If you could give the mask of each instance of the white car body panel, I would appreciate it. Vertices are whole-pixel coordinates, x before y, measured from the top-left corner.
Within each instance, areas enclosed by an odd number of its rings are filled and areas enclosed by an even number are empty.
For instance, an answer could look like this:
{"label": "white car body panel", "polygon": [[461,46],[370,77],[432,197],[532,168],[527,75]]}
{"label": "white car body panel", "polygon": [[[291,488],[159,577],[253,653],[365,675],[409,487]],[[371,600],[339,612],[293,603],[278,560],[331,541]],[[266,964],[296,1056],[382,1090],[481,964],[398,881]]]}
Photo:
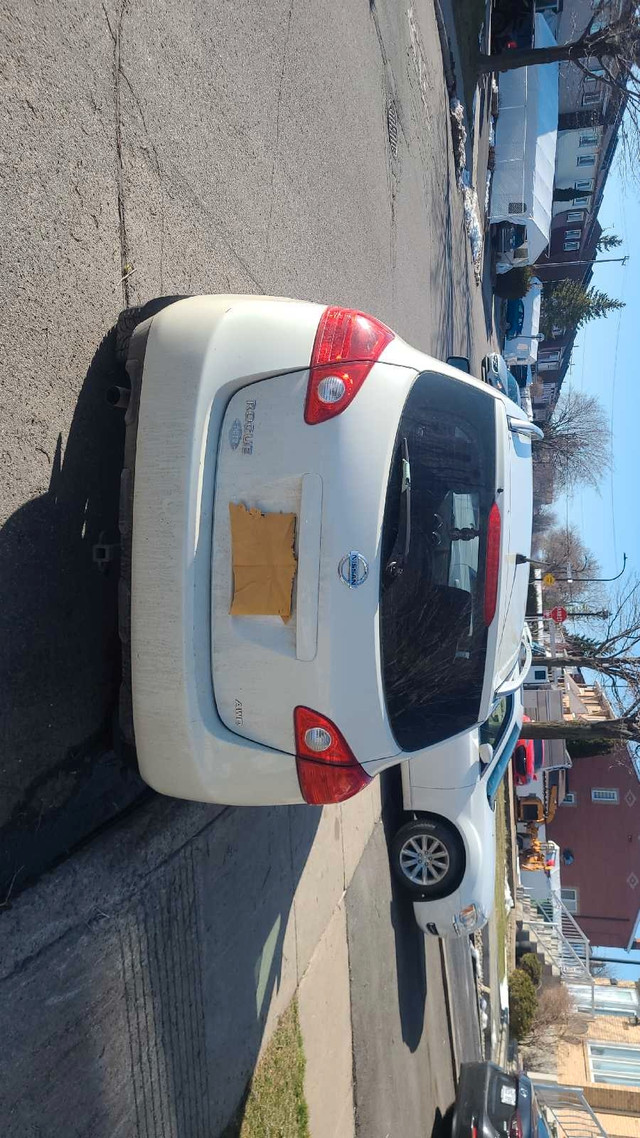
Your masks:
{"label": "white car body panel", "polygon": [[[473,903],[488,919],[494,907],[496,856],[496,819],[487,797],[487,784],[491,772],[502,756],[504,747],[499,748],[489,768],[485,772],[479,759],[479,730],[475,728],[432,748],[422,756],[417,756],[402,765],[403,804],[406,812],[434,814],[453,824],[463,840],[466,858],[465,872],[459,887],[447,897],[432,901],[414,901],[414,912],[418,925],[426,932],[431,932],[430,925],[435,926],[439,935],[457,936],[454,922],[463,909]],[[512,716],[502,742],[506,743],[516,723],[521,728],[523,708],[520,691],[515,691]]]}
{"label": "white car body panel", "polygon": [[[131,618],[132,697],[137,751],[142,777],[158,791],[184,798],[248,805],[302,802],[295,765],[292,716],[269,716],[262,693],[261,716],[252,716],[251,703],[267,668],[271,685],[287,687],[289,704],[304,703],[327,715],[337,706],[349,720],[337,724],[370,775],[397,760],[399,751],[386,719],[380,674],[377,608],[379,542],[387,477],[400,410],[417,372],[433,370],[479,388],[510,410],[514,406],[486,385],[410,347],[397,337],[389,344],[350,407],[330,422],[300,430],[300,443],[286,426],[302,422],[309,361],[323,306],[270,297],[214,296],[189,298],[170,305],[134,334],[134,348],[147,332],[138,422],[132,533]],[[293,510],[299,514],[299,576],[294,613],[288,626],[263,617],[249,625],[229,620],[230,574],[228,503],[247,497],[246,505]],[[517,655],[523,617],[512,604],[515,552],[529,552],[530,538],[521,551],[519,530],[505,523],[504,512],[527,478],[509,478],[508,465],[530,466],[530,442],[517,437],[518,455],[505,416],[498,416],[497,461],[504,492],[502,558],[512,569],[500,575],[497,615],[489,631],[487,657],[506,678]],[[273,403],[253,435],[253,472],[227,444],[227,431],[254,390],[273,393]],[[351,549],[361,549],[370,561],[370,580],[359,590],[349,590],[337,579],[337,562]],[[487,666],[479,720],[487,716],[495,688],[495,673]],[[254,645],[254,661],[232,664],[244,641]],[[260,465],[260,433],[271,448],[271,466]],[[349,478],[339,473],[343,455],[348,455]],[[236,699],[242,704],[242,725],[235,720]],[[532,510],[524,495],[522,523]],[[339,499],[340,511],[328,508]]]}
{"label": "white car body panel", "polygon": [[[334,420],[302,430],[309,371],[273,378],[238,392],[229,404],[222,429],[217,474],[213,551],[213,662],[216,699],[220,716],[232,730],[238,705],[242,707],[241,735],[294,753],[293,708],[302,704],[327,715],[340,728],[360,763],[397,756],[400,749],[389,728],[383,691],[378,613],[379,606],[380,536],[395,435],[388,422],[397,422],[416,375],[415,369],[383,363],[375,365],[353,404]],[[231,500],[264,511],[293,511],[301,521],[297,550],[299,561],[291,619],[286,625],[279,617],[229,616],[232,587],[231,549],[228,504]],[[233,423],[243,416],[247,400],[255,403],[256,423],[251,455],[230,446],[227,437]],[[369,577],[359,589],[349,590],[338,576],[338,563],[353,549],[362,552],[369,565]],[[314,563],[303,555],[308,543],[318,550]],[[298,646],[298,622],[304,630],[304,652]]]}

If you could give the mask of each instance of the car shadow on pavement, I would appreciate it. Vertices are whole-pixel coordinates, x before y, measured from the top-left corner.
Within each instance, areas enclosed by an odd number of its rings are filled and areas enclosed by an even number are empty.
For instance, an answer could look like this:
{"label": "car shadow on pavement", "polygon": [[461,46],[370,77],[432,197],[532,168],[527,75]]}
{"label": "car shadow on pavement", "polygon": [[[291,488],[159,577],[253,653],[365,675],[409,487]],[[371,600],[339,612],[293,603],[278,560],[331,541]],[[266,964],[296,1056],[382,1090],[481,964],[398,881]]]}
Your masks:
{"label": "car shadow on pavement", "polygon": [[[392,875],[391,880],[392,897],[390,904],[390,918],[394,934],[398,996],[403,1041],[412,1052],[418,1049],[425,1027],[425,1013],[427,997],[427,980],[424,935],[416,923],[411,902],[407,894]],[[382,820],[388,847],[403,820],[401,809],[402,795],[400,767],[394,767],[384,773],[384,802]]]}
{"label": "car shadow on pavement", "polygon": [[435,1114],[433,1127],[431,1133],[431,1138],[451,1138],[452,1132],[454,1107],[453,1105],[448,1108],[444,1114],[437,1107]]}
{"label": "car shadow on pavement", "polygon": [[114,353],[114,328],[97,348],[83,383],[66,440],[59,436],[50,460],[49,488],[15,512],[0,531],[0,576],[5,600],[0,611],[0,689],[3,693],[0,728],[3,743],[0,770],[3,803],[0,818],[0,902],[7,903],[26,884],[113,815],[125,809],[145,790],[135,768],[112,750],[112,724],[119,686],[120,654],[117,626],[117,562],[102,572],[93,561],[93,545],[102,540],[118,541],[119,482],[124,440],[124,419],[106,405],[106,391],[121,375]]}
{"label": "car shadow on pavement", "polygon": [[179,852],[149,892],[141,896],[128,921],[122,964],[128,1003],[128,1038],[137,1128],[130,1133],[153,1134],[169,1133],[176,1138],[193,1138],[197,1134],[234,1136],[240,1133],[247,1100],[265,1034],[294,996],[299,976],[299,934],[293,909],[296,891],[315,839],[322,811],[312,807],[264,807],[224,810],[206,832]]}

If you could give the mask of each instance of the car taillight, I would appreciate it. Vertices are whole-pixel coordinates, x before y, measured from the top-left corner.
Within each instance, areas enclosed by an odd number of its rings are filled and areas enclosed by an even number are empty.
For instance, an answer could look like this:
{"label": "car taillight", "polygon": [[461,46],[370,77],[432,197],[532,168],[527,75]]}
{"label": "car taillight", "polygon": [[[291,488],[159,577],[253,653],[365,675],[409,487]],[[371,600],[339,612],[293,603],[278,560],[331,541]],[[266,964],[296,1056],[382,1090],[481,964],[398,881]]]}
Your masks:
{"label": "car taillight", "polygon": [[497,599],[500,559],[501,525],[501,515],[498,507],[495,502],[491,508],[488,519],[485,577],[484,606],[484,622],[487,627],[491,624],[495,615]]}
{"label": "car taillight", "polygon": [[509,1138],[522,1138],[522,1126],[518,1115],[517,1114],[513,1116],[510,1126],[509,1133]]}
{"label": "car taillight", "polygon": [[324,310],[317,330],[310,363],[310,371],[305,408],[305,421],[312,426],[338,415],[348,407],[361,387],[374,364],[394,337],[394,333],[385,325],[373,317],[354,310],[332,306]]}
{"label": "car taillight", "polygon": [[371,780],[353,754],[341,733],[328,718],[307,707],[299,706],[294,710],[294,720],[297,772],[302,795],[308,804],[322,805],[346,800],[362,790]]}

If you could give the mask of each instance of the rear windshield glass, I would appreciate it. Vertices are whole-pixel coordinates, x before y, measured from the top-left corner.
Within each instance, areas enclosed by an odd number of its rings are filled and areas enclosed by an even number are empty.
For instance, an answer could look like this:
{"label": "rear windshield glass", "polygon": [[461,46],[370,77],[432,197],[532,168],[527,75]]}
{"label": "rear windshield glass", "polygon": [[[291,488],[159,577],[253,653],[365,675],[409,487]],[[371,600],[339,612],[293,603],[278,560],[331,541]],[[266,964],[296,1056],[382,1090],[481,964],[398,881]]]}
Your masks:
{"label": "rear windshield glass", "polygon": [[387,709],[393,733],[402,750],[416,751],[477,724],[484,674],[487,634],[483,619],[487,518],[495,496],[495,399],[468,385],[431,372],[419,375],[405,404],[395,442],[386,499],[382,538],[380,619],[383,681]]}

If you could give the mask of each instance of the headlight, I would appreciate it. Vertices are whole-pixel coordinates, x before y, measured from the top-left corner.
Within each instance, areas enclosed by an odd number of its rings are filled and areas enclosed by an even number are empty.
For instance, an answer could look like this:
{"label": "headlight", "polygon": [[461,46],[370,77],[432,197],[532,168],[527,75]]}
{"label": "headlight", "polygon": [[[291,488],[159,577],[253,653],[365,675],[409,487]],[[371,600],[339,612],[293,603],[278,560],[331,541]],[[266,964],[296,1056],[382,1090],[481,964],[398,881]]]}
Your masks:
{"label": "headlight", "polygon": [[481,907],[474,904],[470,904],[460,911],[453,921],[455,931],[458,935],[469,934],[485,923],[487,918]]}

